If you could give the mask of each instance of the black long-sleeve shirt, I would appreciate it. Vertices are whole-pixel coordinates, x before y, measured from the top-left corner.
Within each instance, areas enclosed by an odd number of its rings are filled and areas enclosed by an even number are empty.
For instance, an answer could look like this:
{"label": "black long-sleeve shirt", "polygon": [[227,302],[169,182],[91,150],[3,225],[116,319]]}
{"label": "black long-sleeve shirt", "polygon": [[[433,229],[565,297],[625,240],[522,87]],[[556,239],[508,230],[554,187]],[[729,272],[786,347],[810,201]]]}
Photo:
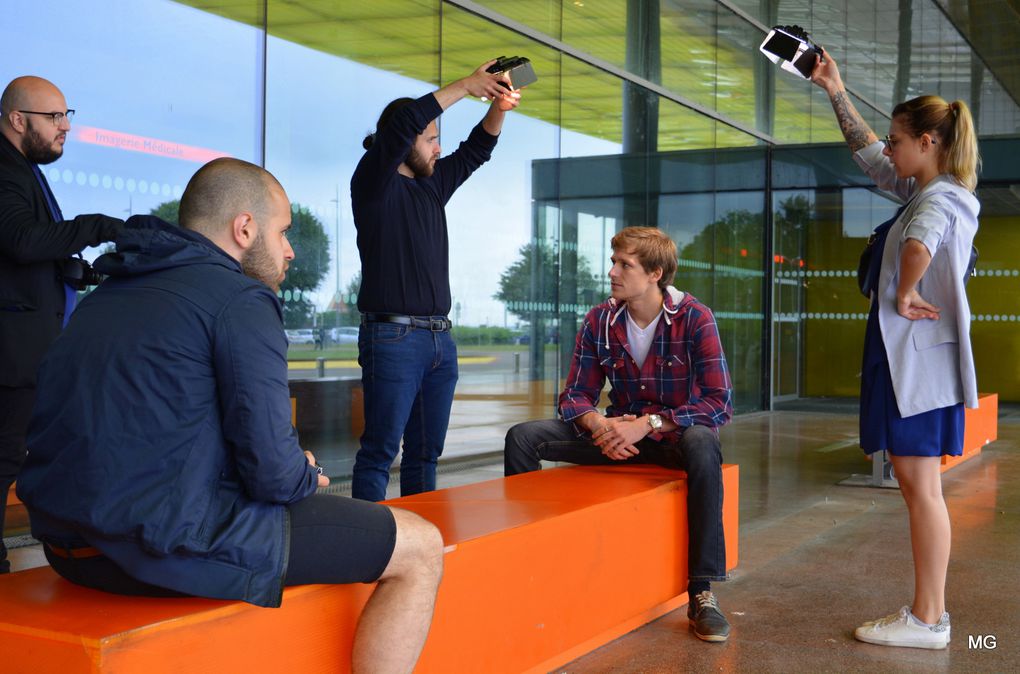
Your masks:
{"label": "black long-sleeve shirt", "polygon": [[373,144],[358,164],[351,182],[352,206],[362,267],[362,282],[358,300],[358,311],[427,316],[447,315],[451,307],[449,276],[449,242],[445,206],[455,191],[478,167],[489,159],[498,139],[477,125],[455,152],[437,161],[432,176],[425,178],[408,178],[397,171],[417,137],[443,110],[432,94],[427,94],[395,113],[386,127],[377,134]]}

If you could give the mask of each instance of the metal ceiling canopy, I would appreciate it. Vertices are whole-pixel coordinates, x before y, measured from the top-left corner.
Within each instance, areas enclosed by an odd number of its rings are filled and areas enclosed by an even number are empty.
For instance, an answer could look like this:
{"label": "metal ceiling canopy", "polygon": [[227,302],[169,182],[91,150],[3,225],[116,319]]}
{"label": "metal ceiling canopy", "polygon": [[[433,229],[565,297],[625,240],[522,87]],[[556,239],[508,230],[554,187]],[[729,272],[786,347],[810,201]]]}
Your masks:
{"label": "metal ceiling canopy", "polygon": [[[631,83],[659,97],[657,149],[662,151],[775,143],[837,141],[841,138],[825,105],[804,105],[812,85],[791,77],[777,78],[774,116],[777,128],[770,134],[757,129],[756,120],[755,48],[766,27],[742,8],[743,0],[686,3],[663,1],[661,12],[661,71],[654,81],[626,69],[627,2],[524,0],[375,0],[363,3],[317,0],[177,0],[184,4],[268,31],[269,35],[372,67],[438,85],[465,74],[485,60],[501,54],[529,56],[539,77],[519,112],[572,131],[614,142],[623,142],[623,82]],[[981,38],[970,42],[1016,101],[1020,85],[1020,68],[1015,57],[1020,21],[1014,7],[1019,0],[971,0],[966,4],[949,0],[930,0],[952,4],[953,10],[942,8],[965,36],[981,29]],[[848,85],[872,123],[888,117],[889,109]],[[880,60],[874,73],[879,79],[895,73],[897,63]],[[825,25],[837,20],[817,1],[811,9]],[[885,46],[876,43],[876,58]],[[895,52],[883,55],[896,61]]]}

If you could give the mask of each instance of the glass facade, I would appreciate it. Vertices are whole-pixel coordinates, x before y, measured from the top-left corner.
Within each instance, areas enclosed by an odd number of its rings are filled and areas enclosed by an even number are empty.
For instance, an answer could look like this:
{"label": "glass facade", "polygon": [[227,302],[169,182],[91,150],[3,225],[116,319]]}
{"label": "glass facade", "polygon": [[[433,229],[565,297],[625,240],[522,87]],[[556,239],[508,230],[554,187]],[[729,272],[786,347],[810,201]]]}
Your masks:
{"label": "glass facade", "polygon": [[[853,280],[857,257],[871,228],[896,210],[890,200],[871,189],[843,146],[828,101],[818,88],[772,67],[756,50],[767,25],[799,23],[838,60],[859,109],[881,136],[894,103],[925,91],[967,101],[976,114],[984,158],[979,272],[970,286],[980,387],[1020,401],[1017,265],[1006,252],[1017,249],[1020,179],[1014,166],[1020,109],[1001,80],[971,48],[942,1],[825,0],[808,4],[783,0],[621,0],[615,3],[568,0],[343,0],[159,0],[78,2],[7,0],[0,35],[6,51],[0,79],[35,73],[55,82],[78,111],[64,157],[46,172],[65,213],[158,213],[172,220],[184,186],[200,164],[224,154],[263,164],[280,179],[293,204],[296,259],[283,290],[298,427],[309,447],[355,448],[361,420],[355,338],[360,268],[350,204],[350,177],[380,111],[393,97],[422,95],[465,75],[497,54],[529,56],[539,77],[507,121],[493,158],[460,189],[448,206],[454,323],[462,364],[446,455],[500,451],[505,430],[514,422],[551,415],[583,313],[608,295],[609,240],[624,225],[653,225],[668,231],[681,249],[677,284],[715,310],[736,389],[737,413],[768,409],[774,400],[807,396],[855,396],[866,308]],[[482,117],[486,104],[465,99],[441,116],[441,142],[450,152]]]}

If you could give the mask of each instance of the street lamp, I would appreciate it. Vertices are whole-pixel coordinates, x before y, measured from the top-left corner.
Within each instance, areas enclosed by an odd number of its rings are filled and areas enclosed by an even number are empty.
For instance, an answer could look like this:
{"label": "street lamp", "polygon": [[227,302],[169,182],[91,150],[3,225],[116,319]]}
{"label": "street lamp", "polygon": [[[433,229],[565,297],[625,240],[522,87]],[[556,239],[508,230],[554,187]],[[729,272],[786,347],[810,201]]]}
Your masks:
{"label": "street lamp", "polygon": [[335,204],[335,236],[334,234],[336,260],[335,264],[336,280],[336,288],[334,297],[335,319],[336,326],[339,327],[340,323],[339,312],[340,314],[340,289],[341,285],[340,278],[340,207],[339,184],[336,184],[335,199],[329,200]]}

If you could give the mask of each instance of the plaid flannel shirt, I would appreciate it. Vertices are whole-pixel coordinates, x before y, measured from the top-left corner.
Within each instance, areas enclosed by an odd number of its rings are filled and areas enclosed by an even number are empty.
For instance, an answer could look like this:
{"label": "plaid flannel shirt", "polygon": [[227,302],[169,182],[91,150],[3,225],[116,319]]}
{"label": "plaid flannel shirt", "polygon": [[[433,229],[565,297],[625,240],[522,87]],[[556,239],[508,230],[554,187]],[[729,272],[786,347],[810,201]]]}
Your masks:
{"label": "plaid flannel shirt", "polygon": [[711,311],[690,294],[683,294],[671,287],[665,295],[662,316],[643,366],[639,369],[630,353],[626,327],[626,304],[610,299],[589,311],[577,336],[569,375],[559,399],[559,412],[562,419],[571,422],[588,412],[597,411],[601,391],[607,378],[611,386],[607,416],[658,414],[673,421],[679,427],[676,432],[650,435],[655,440],[677,441],[684,428],[696,424],[717,428],[727,423],[732,415],[732,387],[715,319]]}

